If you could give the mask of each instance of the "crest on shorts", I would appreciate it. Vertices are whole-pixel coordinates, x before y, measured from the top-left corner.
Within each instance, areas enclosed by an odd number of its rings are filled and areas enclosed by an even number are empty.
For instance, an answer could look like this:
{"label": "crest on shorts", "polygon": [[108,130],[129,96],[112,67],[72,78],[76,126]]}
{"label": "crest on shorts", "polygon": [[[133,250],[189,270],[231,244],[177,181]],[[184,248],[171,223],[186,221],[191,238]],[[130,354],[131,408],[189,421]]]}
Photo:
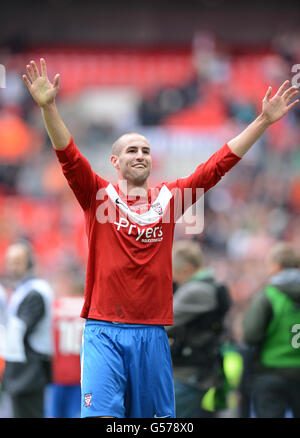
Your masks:
{"label": "crest on shorts", "polygon": [[90,407],[91,405],[92,395],[90,392],[89,394],[85,394],[84,399],[85,407]]}

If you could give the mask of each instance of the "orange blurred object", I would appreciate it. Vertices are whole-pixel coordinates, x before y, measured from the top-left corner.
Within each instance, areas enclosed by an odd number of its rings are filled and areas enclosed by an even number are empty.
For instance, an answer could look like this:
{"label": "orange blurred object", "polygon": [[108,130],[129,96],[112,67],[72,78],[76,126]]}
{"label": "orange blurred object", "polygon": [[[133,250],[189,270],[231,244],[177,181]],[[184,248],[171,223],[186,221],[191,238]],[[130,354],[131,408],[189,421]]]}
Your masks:
{"label": "orange blurred object", "polygon": [[18,161],[23,158],[31,147],[32,139],[32,134],[31,130],[23,120],[17,115],[9,112],[4,111],[0,113],[0,159],[6,163],[10,163]]}
{"label": "orange blurred object", "polygon": [[0,355],[0,382],[1,380],[4,372],[5,366],[5,361]]}

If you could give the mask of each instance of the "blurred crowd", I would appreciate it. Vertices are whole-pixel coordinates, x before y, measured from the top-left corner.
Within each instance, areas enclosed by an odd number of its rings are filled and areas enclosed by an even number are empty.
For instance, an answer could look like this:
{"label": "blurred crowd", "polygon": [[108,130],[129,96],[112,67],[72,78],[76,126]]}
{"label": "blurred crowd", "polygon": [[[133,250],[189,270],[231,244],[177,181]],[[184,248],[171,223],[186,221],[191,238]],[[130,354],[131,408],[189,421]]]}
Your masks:
{"label": "blurred crowd", "polygon": [[[225,47],[211,35],[199,33],[194,38],[192,46],[188,53],[190,74],[174,83],[172,79],[172,58],[174,50],[168,53],[170,80],[137,90],[129,83],[130,92],[138,96],[127,110],[118,120],[97,116],[97,104],[92,100],[83,100],[81,92],[64,93],[64,80],[58,100],[64,118],[84,155],[89,159],[93,167],[106,178],[114,178],[113,169],[109,169],[103,162],[109,153],[111,144],[121,131],[153,128],[159,143],[159,133],[180,129],[187,133],[199,130],[207,137],[208,132],[224,131],[227,137],[239,132],[256,117],[268,85],[272,85],[274,91],[286,79],[293,80],[292,66],[300,59],[300,34],[281,35],[275,38],[271,47],[263,51],[259,48],[244,52]],[[218,185],[204,196],[204,231],[198,235],[184,235],[183,227],[177,226],[175,239],[190,239],[201,243],[207,264],[213,269],[217,278],[228,285],[233,302],[230,321],[233,339],[238,344],[242,342],[241,322],[249,303],[267,279],[265,255],[277,241],[285,240],[300,248],[300,224],[298,217],[300,210],[300,106],[270,129],[247,156]],[[87,247],[83,216],[61,174],[41,121],[39,111],[33,103],[21,77],[32,53],[24,47],[0,47],[0,60],[6,69],[5,88],[0,89],[0,283],[9,289],[4,266],[5,254],[9,245],[18,239],[25,238],[30,242],[36,254],[37,272],[52,284],[63,269],[80,269],[83,276],[87,257]],[[155,179],[173,178],[174,174],[164,175],[173,159],[175,168],[179,168],[174,151],[163,155],[155,148],[153,158]],[[197,166],[192,151],[189,157],[190,172]],[[118,83],[106,88],[117,93]],[[91,74],[91,83],[87,83],[87,89],[95,87]],[[119,83],[120,91],[124,93],[124,83]],[[47,59],[47,52],[42,55]]]}

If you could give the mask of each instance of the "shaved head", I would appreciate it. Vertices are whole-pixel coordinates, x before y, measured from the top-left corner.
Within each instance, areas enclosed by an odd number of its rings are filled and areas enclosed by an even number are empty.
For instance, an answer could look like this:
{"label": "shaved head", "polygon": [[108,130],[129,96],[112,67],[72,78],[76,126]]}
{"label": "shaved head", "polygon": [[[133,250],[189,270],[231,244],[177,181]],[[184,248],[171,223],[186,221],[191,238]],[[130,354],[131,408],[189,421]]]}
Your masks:
{"label": "shaved head", "polygon": [[141,137],[146,141],[147,141],[144,135],[141,134],[137,132],[129,132],[122,135],[113,143],[112,148],[112,154],[116,156],[119,156],[127,140],[131,137]]}
{"label": "shaved head", "polygon": [[147,187],[147,182],[152,166],[152,161],[149,143],[145,136],[137,132],[128,132],[119,137],[112,145],[112,154],[110,159],[111,163],[118,173],[118,178],[121,183],[125,181],[133,188],[144,186]]}

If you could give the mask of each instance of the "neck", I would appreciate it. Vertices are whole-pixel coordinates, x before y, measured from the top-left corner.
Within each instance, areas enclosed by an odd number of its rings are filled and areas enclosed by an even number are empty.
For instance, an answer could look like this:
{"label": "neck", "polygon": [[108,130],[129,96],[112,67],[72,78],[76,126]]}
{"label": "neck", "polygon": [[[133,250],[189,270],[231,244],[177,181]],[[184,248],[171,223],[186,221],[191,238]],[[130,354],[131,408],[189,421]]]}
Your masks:
{"label": "neck", "polygon": [[134,197],[147,198],[148,196],[148,183],[146,180],[144,184],[138,186],[126,180],[119,180],[118,183],[120,191],[121,192],[123,193],[125,197]]}

